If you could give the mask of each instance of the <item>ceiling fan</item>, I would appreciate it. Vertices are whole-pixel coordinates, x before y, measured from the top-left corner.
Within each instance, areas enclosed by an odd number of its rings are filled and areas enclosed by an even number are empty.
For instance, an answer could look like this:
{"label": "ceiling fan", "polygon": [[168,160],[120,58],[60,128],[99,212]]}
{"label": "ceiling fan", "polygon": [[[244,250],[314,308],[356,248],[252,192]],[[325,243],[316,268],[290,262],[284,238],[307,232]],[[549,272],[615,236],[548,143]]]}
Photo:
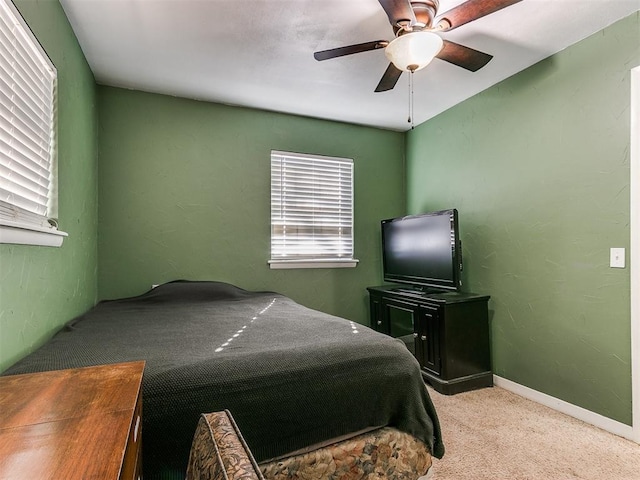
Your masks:
{"label": "ceiling fan", "polygon": [[427,66],[434,57],[438,58],[473,72],[485,66],[494,56],[441,38],[437,33],[450,31],[456,28],[519,2],[523,0],[469,0],[438,16],[439,0],[378,0],[388,17],[395,35],[393,41],[378,40],[315,52],[313,57],[319,61],[372,50],[383,49],[390,63],[374,92],[381,92],[393,89],[403,71],[415,72]]}

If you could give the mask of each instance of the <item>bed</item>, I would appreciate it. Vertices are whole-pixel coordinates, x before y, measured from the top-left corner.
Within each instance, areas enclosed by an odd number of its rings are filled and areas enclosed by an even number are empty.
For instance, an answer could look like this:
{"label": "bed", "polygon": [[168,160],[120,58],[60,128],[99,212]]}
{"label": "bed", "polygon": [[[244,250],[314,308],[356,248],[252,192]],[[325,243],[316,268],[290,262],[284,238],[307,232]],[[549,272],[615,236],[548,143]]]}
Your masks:
{"label": "bed", "polygon": [[257,462],[267,462],[318,445],[387,427],[409,434],[427,445],[432,455],[440,459],[444,452],[436,413],[423,382],[418,363],[402,342],[350,321],[305,308],[287,297],[273,292],[251,292],[223,282],[176,281],[164,284],[140,296],[101,302],[85,314],[71,321],[46,344],[5,371],[7,375],[139,360],[147,361],[143,381],[143,464],[145,480],[184,478],[192,440],[201,414],[227,409],[231,412]]}

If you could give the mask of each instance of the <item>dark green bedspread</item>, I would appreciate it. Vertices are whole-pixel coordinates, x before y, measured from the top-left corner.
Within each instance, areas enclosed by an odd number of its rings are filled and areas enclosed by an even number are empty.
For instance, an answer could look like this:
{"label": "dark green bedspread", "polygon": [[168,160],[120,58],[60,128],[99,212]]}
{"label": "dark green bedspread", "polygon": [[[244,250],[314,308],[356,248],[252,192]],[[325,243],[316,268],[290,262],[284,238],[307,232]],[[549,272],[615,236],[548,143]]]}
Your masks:
{"label": "dark green bedspread", "polygon": [[444,453],[435,410],[423,383],[418,363],[401,342],[355,323],[303,307],[285,296],[270,292],[250,292],[225,283],[177,281],[162,285],[139,297],[103,302],[71,322],[42,347],[5,371],[4,375],[140,360],[147,361],[143,382],[143,450],[145,479],[162,478],[162,470],[184,472],[199,413],[230,409],[256,459],[262,461],[331,438],[368,428],[389,425],[411,434],[425,442],[437,458]]}

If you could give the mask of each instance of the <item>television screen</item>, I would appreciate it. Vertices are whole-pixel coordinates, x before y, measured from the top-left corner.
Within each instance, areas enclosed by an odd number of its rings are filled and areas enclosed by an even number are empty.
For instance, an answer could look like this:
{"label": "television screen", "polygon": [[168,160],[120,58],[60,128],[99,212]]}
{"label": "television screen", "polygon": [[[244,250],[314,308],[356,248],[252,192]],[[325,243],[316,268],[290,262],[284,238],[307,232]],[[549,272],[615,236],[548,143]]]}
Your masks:
{"label": "television screen", "polygon": [[411,284],[420,287],[432,287],[437,289],[458,290],[460,286],[461,254],[458,233],[457,209],[448,210],[386,220],[381,221],[383,253],[383,269],[385,281]]}

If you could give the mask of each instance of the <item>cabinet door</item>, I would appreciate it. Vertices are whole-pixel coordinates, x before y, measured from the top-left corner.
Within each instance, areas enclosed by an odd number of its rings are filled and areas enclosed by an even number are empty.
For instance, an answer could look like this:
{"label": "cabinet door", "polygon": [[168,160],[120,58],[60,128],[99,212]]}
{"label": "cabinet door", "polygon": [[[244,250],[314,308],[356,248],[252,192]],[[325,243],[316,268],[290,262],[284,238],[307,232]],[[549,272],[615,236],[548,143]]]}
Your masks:
{"label": "cabinet door", "polygon": [[383,315],[388,326],[388,334],[396,338],[400,338],[411,352],[415,356],[415,345],[414,341],[416,305],[386,298],[383,301],[384,308]]}
{"label": "cabinet door", "polygon": [[438,307],[422,306],[418,310],[418,321],[416,331],[417,334],[415,339],[416,355],[422,367],[434,373],[439,375],[441,371],[440,341],[439,334],[439,311]]}
{"label": "cabinet door", "polygon": [[410,338],[415,331],[415,305],[399,301],[386,299],[384,303],[385,308],[384,313],[385,319],[388,325],[390,335],[397,338],[409,336]]}
{"label": "cabinet door", "polygon": [[374,295],[370,295],[370,314],[371,328],[377,331],[382,333],[389,334],[389,328],[387,319],[385,317],[383,307],[382,298]]}

